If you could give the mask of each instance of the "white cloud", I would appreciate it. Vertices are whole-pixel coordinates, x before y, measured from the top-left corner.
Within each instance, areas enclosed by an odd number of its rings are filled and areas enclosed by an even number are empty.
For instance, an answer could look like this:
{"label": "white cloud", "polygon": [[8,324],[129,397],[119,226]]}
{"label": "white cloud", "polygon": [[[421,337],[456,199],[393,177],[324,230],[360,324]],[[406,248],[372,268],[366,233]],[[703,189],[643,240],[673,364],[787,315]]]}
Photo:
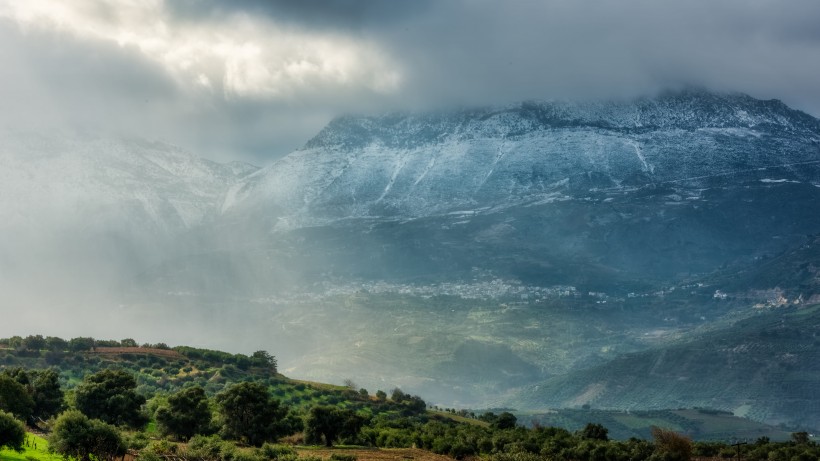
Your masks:
{"label": "white cloud", "polygon": [[173,20],[162,0],[137,1],[49,0],[29,0],[0,5],[0,15],[12,19],[26,29],[56,30],[84,39],[117,43],[120,47],[136,49],[145,56],[159,64],[184,87],[212,88],[219,85],[227,98],[255,98],[288,99],[299,98],[316,92],[341,91],[388,93],[398,90],[401,82],[399,67],[375,44],[362,39],[330,32],[309,31],[284,24],[278,24],[269,18],[256,18],[240,12],[206,24]]}

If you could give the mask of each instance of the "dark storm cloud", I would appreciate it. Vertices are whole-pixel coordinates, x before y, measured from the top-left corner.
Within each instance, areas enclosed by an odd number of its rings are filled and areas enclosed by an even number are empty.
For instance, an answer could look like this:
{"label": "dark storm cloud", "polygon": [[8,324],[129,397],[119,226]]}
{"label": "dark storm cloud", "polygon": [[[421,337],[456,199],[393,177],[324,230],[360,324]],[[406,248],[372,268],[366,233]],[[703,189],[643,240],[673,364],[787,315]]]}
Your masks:
{"label": "dark storm cloud", "polygon": [[320,27],[324,28],[357,29],[364,27],[382,27],[405,21],[426,11],[434,1],[430,0],[398,1],[370,0],[237,0],[230,1],[210,0],[180,0],[169,3],[169,7],[175,17],[181,20],[211,20],[220,18],[227,14],[241,13],[265,17],[270,19],[312,28]]}
{"label": "dark storm cloud", "polygon": [[811,112],[820,114],[820,87],[815,82],[820,66],[820,39],[816,25],[820,19],[820,3],[807,1],[694,1],[677,3],[650,1],[616,2],[609,1],[505,2],[503,7],[491,2],[439,2],[435,10],[386,33],[384,39],[394,55],[404,56],[409,90],[434,100],[452,100],[463,103],[496,102],[530,98],[627,97],[685,85],[697,85],[724,91],[745,91],[759,97],[778,97]]}
{"label": "dark storm cloud", "polygon": [[[820,2],[805,0],[746,0],[666,2],[639,0],[624,2],[597,0],[504,1],[467,0],[399,2],[368,0],[302,0],[256,1],[176,0],[158,6],[121,6],[86,0],[77,0],[77,14],[56,27],[47,21],[22,19],[16,12],[0,19],[0,55],[7,64],[0,68],[1,93],[7,102],[3,120],[63,121],[166,140],[213,159],[244,158],[263,164],[300,146],[335,115],[347,112],[374,112],[453,105],[502,104],[527,99],[580,98],[626,98],[689,85],[721,91],[741,91],[760,98],[776,98],[816,116],[820,114],[820,27]],[[122,30],[135,33],[132,42],[122,42]],[[97,33],[110,25],[108,36]]]}

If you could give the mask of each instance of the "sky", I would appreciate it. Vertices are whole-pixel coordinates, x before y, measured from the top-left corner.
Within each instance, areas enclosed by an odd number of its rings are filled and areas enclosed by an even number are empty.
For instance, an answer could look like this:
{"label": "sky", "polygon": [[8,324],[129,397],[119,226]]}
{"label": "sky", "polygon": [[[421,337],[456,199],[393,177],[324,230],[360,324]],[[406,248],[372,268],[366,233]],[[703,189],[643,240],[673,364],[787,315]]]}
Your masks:
{"label": "sky", "polygon": [[240,160],[263,166],[301,146],[335,116],[513,103],[522,100],[631,98],[689,85],[720,91],[740,91],[762,99],[776,98],[818,117],[820,111],[820,3],[815,0],[689,0],[683,1],[545,0],[541,1],[437,0],[392,1],[370,0],[167,0],[0,0],[0,126],[9,130],[79,130],[101,135],[126,135],[168,142],[198,155],[218,161]]}

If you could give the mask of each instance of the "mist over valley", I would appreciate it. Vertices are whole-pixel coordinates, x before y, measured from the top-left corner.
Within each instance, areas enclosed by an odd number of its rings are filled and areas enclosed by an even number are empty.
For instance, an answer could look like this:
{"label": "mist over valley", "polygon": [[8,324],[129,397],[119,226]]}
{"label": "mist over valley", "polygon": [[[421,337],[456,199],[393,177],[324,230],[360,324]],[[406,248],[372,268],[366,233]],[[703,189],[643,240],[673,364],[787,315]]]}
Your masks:
{"label": "mist over valley", "polygon": [[[439,403],[473,408],[510,407],[525,411],[586,406],[625,410],[704,407],[739,413],[762,421],[818,427],[814,386],[818,293],[817,257],[820,121],[775,101],[762,101],[743,95],[686,90],[620,103],[534,102],[495,108],[369,117],[346,116],[333,121],[302,148],[264,167],[207,161],[163,143],[75,134],[6,132],[3,145],[1,278],[5,321],[0,336],[31,332],[63,336],[135,337],[241,351],[263,348],[277,352],[281,369],[291,376],[339,383],[348,378],[373,389],[401,386]],[[714,339],[736,352],[687,362],[660,374],[664,355],[684,356]],[[750,374],[760,376],[760,388],[742,387],[724,395],[716,391]],[[648,365],[628,378],[617,373],[632,359]],[[673,382],[635,389],[634,380]],[[794,317],[812,320],[788,326]]]}

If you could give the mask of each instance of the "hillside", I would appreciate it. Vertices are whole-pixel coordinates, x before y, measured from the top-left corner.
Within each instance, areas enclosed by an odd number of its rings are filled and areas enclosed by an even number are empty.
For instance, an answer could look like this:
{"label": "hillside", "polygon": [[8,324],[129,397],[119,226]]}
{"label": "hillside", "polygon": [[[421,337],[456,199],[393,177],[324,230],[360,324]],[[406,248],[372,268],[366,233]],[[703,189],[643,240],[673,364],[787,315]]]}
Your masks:
{"label": "hillside", "polygon": [[[353,382],[343,386],[290,379],[277,372],[275,358],[262,350],[250,356],[181,346],[170,349],[164,344],[136,346],[132,340],[115,341],[78,338],[67,341],[52,337],[30,336],[0,339],[0,373],[49,368],[58,370],[61,387],[74,393],[85,376],[107,369],[125,370],[136,378],[136,392],[149,399],[145,409],[153,422],[150,431],[156,431],[155,412],[175,392],[201,386],[207,395],[212,397],[242,382],[264,383],[273,397],[299,415],[305,415],[312,407],[326,405],[356,412],[367,420],[398,427],[430,422],[468,429],[495,430],[493,413],[480,414],[464,409],[425,408],[424,402],[418,397],[391,390],[389,396],[354,388]],[[602,424],[610,430],[610,437],[623,440],[632,437],[650,439],[650,426],[667,427],[698,440],[721,440],[731,437],[768,437],[774,440],[787,440],[791,434],[784,430],[712,410],[672,410],[624,413],[585,409],[519,414],[519,424],[565,428],[572,432],[581,430],[588,422]],[[380,446],[404,446],[399,442]],[[409,434],[403,434],[399,439],[408,440]],[[49,427],[50,423],[39,421]]]}
{"label": "hillside", "polygon": [[554,378],[530,387],[507,404],[524,408],[543,407],[578,407],[586,404],[594,408],[626,410],[686,407],[710,408],[757,420],[812,428],[819,427],[817,383],[820,378],[820,370],[817,358],[820,354],[820,343],[817,339],[820,328],[820,305],[805,306],[800,305],[765,310],[723,329],[690,334],[671,345],[624,355],[605,364]]}
{"label": "hillside", "polygon": [[0,369],[19,367],[34,369],[53,367],[60,371],[61,384],[69,390],[77,385],[84,376],[104,369],[113,368],[125,370],[135,375],[138,392],[148,396],[158,393],[171,393],[190,386],[200,386],[210,395],[214,395],[235,383],[249,380],[261,382],[274,388],[274,394],[286,404],[302,408],[318,404],[334,404],[344,401],[359,405],[370,401],[360,395],[358,389],[289,379],[276,371],[276,363],[261,352],[250,356],[182,346],[172,349],[164,345],[136,347],[121,347],[118,341],[97,341],[98,346],[91,346],[95,341],[90,338],[77,338],[70,343],[54,338],[39,337],[42,341],[40,350],[32,350],[26,338],[11,338],[0,341],[0,361]]}
{"label": "hillside", "polygon": [[708,409],[680,409],[645,411],[625,411],[589,409],[567,409],[553,410],[543,413],[523,413],[519,415],[520,420],[544,426],[564,427],[570,430],[581,430],[588,422],[600,424],[607,428],[611,437],[622,440],[632,437],[650,439],[652,427],[664,427],[686,435],[695,440],[723,441],[736,439],[741,440],[754,440],[765,437],[775,440],[789,440],[790,434],[787,428],[768,425],[745,418],[735,416],[730,413]]}

